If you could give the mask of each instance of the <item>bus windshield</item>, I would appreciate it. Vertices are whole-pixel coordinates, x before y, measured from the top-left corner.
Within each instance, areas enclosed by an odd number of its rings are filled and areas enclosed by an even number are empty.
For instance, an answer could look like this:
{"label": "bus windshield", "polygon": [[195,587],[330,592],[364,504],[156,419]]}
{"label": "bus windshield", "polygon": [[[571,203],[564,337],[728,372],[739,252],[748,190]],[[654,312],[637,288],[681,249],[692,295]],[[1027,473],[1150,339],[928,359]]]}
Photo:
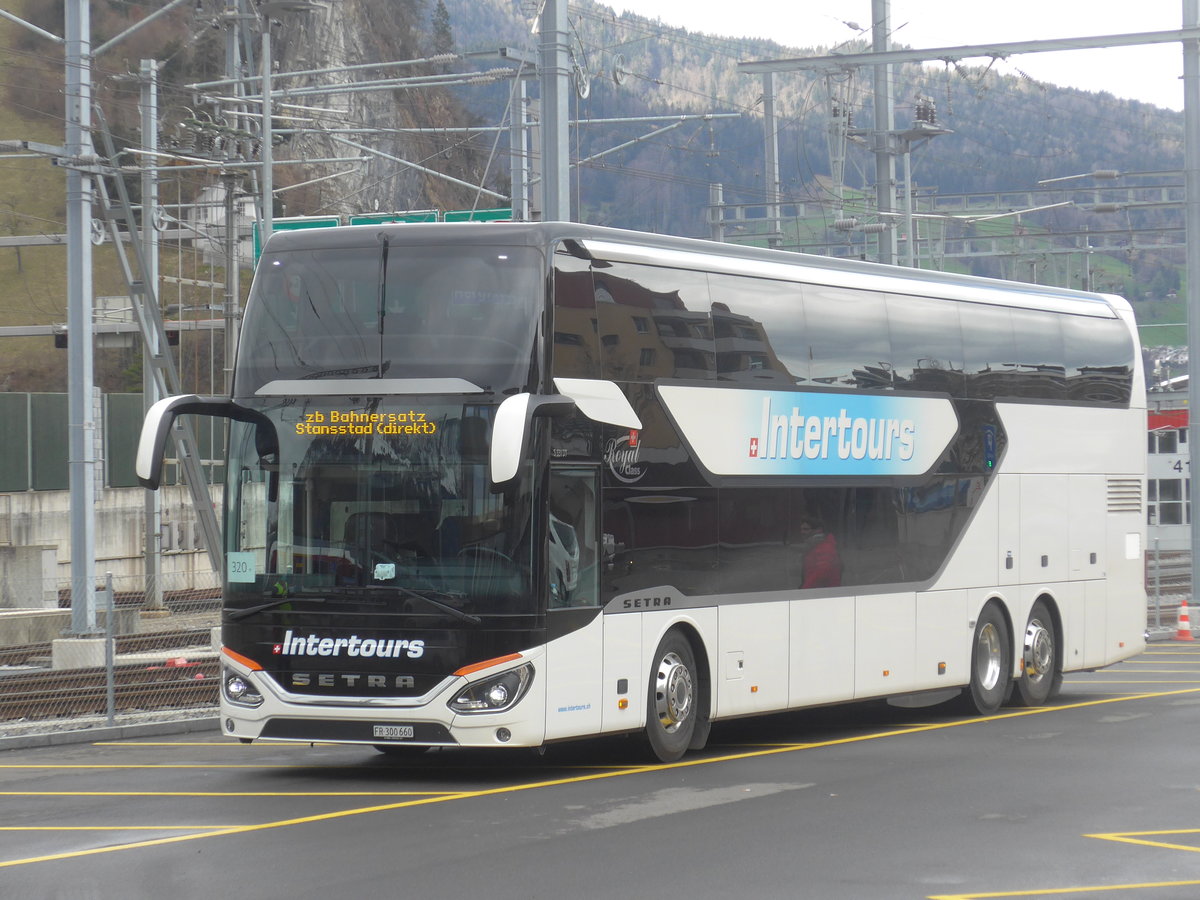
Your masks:
{"label": "bus windshield", "polygon": [[492,394],[531,389],[536,330],[540,317],[543,271],[540,253],[532,248],[470,245],[388,246],[373,239],[365,246],[276,251],[263,255],[247,303],[234,389],[235,396],[246,397],[275,380],[371,378],[461,378]]}
{"label": "bus windshield", "polygon": [[324,603],[343,601],[363,612],[398,612],[472,620],[485,615],[535,612],[531,573],[530,496],[523,486],[507,496],[491,492],[487,470],[487,439],[495,406],[458,402],[417,402],[410,398],[318,398],[274,400],[259,407],[278,430],[278,451],[260,459],[252,426],[235,422],[232,430],[226,520],[228,600],[234,616],[309,598]]}

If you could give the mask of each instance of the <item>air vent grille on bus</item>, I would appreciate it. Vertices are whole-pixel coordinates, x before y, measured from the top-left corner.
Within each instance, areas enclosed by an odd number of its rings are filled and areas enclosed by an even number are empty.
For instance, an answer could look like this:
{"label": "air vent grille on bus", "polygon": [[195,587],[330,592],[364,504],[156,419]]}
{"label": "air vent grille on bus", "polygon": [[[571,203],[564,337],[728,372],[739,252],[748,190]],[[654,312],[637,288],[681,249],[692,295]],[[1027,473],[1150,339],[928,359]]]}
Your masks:
{"label": "air vent grille on bus", "polygon": [[1109,478],[1107,484],[1107,507],[1109,513],[1120,513],[1124,512],[1141,513],[1143,506],[1142,488],[1143,483],[1140,478]]}

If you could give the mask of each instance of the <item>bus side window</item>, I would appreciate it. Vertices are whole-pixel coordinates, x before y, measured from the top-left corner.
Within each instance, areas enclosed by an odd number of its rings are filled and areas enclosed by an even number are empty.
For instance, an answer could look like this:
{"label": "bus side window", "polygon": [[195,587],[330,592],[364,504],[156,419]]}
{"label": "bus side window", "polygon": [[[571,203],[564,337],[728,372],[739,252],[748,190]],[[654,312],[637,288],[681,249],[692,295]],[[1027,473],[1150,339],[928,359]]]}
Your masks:
{"label": "bus side window", "polygon": [[1133,343],[1121,320],[1068,315],[1061,320],[1066,371],[1067,398],[1075,402],[1127,404],[1130,396],[1135,364]]}
{"label": "bus side window", "polygon": [[945,392],[956,398],[965,396],[964,352],[958,305],[954,301],[902,295],[887,295],[885,299],[892,352],[894,385],[897,389],[927,392]]}
{"label": "bus side window", "polygon": [[809,368],[801,285],[732,275],[714,274],[709,276],[712,303],[711,310],[716,356],[717,378],[723,381],[739,381],[759,386],[771,382],[789,387],[808,381]]}
{"label": "bus side window", "polygon": [[598,469],[582,467],[554,468],[551,474],[546,532],[546,566],[550,608],[591,607],[598,604],[598,589],[600,540],[597,530],[597,501]]}
{"label": "bus side window", "polygon": [[858,291],[819,285],[809,285],[804,288],[805,329],[810,359],[810,377],[813,384],[842,389],[889,389],[894,387],[892,354],[887,325],[887,314],[883,295],[870,291]]}
{"label": "bus side window", "polygon": [[716,378],[715,346],[710,315],[708,276],[700,272],[617,262],[594,269],[593,275],[603,377],[615,381],[650,383],[661,377],[712,380]]}
{"label": "bus side window", "polygon": [[586,261],[576,259],[564,253],[555,256],[553,291],[553,376],[560,377],[595,379],[600,377],[600,357],[597,330],[597,317],[591,271]]}

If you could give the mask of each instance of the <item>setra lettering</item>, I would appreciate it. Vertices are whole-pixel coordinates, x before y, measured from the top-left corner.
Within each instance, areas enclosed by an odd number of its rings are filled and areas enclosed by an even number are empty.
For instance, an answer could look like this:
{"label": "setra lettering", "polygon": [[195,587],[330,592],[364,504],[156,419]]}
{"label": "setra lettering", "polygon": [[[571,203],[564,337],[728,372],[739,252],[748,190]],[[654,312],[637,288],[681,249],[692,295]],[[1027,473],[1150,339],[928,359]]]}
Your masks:
{"label": "setra lettering", "polygon": [[662,597],[628,598],[623,601],[623,607],[626,609],[639,609],[669,607],[672,605],[672,597],[669,595]]}

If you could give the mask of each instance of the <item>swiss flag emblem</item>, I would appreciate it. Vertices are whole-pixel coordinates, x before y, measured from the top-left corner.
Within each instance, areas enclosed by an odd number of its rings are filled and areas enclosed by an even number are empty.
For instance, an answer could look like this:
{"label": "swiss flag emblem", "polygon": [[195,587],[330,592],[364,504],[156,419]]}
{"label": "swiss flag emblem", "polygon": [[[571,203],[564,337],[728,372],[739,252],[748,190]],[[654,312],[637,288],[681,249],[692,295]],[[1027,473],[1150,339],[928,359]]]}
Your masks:
{"label": "swiss flag emblem", "polygon": [[753,458],[758,458],[759,439],[755,437],[750,439],[749,457]]}
{"label": "swiss flag emblem", "polygon": [[282,644],[275,644],[273,647],[273,654],[278,655],[282,653]]}
{"label": "swiss flag emblem", "polygon": [[629,439],[628,444],[631,448],[635,448],[638,446],[639,436],[639,432],[636,430],[629,430]]}

